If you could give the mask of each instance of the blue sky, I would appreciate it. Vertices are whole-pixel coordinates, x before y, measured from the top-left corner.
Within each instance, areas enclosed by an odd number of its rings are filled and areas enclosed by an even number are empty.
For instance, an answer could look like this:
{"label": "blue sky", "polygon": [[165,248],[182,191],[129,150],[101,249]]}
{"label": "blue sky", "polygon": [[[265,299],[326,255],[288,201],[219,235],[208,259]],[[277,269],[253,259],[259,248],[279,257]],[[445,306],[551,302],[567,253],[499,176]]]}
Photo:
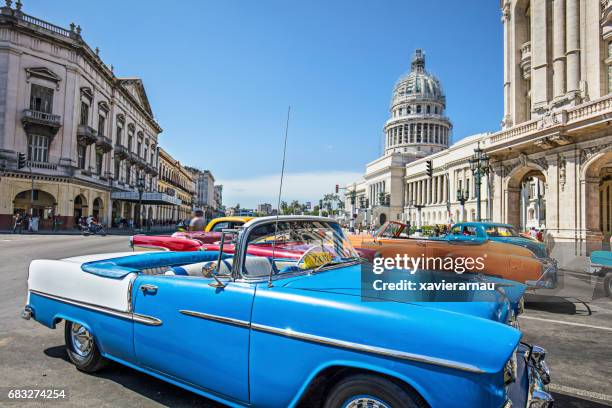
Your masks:
{"label": "blue sky", "polygon": [[428,70],[439,77],[447,96],[447,113],[454,125],[454,140],[483,131],[498,130],[503,111],[503,35],[498,1],[483,0],[469,1],[438,0],[420,1],[320,0],[284,1],[272,0],[250,1],[130,1],[24,0],[24,12],[66,27],[72,20],[83,27],[83,37],[93,48],[100,47],[103,61],[114,65],[117,76],[141,76],[157,119],[163,128],[160,144],[182,163],[212,170],[218,182],[225,184],[224,203],[253,206],[260,202],[275,202],[282,155],[282,143],[287,106],[292,105],[286,168],[288,176],[284,199],[317,200],[322,194],[362,173],[366,163],[380,156],[382,127],[387,118],[391,91],[396,80],[408,69],[415,48],[425,49]]}

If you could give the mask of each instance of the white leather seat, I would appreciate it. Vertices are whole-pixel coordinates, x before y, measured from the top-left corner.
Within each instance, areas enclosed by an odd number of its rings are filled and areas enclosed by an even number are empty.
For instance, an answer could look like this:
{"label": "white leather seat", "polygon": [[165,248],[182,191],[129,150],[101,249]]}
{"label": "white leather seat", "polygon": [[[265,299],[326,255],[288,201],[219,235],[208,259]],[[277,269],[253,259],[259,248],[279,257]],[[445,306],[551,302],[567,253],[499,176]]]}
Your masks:
{"label": "white leather seat", "polygon": [[[267,276],[270,274],[271,264],[267,258],[255,256],[247,256],[245,259],[245,273],[250,277],[258,277]],[[205,264],[216,263],[216,261],[208,261],[173,267],[164,273],[166,275],[177,275],[202,276],[202,269]],[[234,257],[222,259],[218,274],[220,275],[230,275]]]}
{"label": "white leather seat", "polygon": [[269,275],[272,267],[271,263],[269,259],[264,257],[250,256],[245,257],[245,264],[244,268],[245,270],[245,274],[249,277],[260,277]]}

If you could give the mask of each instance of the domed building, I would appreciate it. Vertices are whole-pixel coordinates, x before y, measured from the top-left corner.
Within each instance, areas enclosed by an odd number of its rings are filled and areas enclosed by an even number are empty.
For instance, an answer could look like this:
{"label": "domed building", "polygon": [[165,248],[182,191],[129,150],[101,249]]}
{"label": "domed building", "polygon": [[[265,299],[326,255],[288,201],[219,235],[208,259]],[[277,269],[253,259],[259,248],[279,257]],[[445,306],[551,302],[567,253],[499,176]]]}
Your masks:
{"label": "domed building", "polygon": [[[380,225],[389,220],[406,220],[411,203],[407,193],[405,179],[407,166],[420,159],[446,150],[449,146],[452,124],[445,115],[446,99],[439,80],[425,69],[425,55],[421,49],[417,49],[413,56],[410,71],[401,76],[394,87],[390,107],[390,117],[384,125],[384,149],[382,156],[366,165],[365,177],[345,187],[347,200],[345,207],[352,224],[372,225]],[[441,182],[434,187],[442,188]]]}
{"label": "domed building", "polygon": [[448,147],[452,124],[445,115],[446,103],[445,96],[439,81],[436,77],[425,70],[425,56],[421,49],[417,49],[412,60],[411,70],[400,78],[394,87],[390,109],[391,116],[384,126],[385,147],[384,154],[397,153],[415,158],[420,158],[439,151]]}

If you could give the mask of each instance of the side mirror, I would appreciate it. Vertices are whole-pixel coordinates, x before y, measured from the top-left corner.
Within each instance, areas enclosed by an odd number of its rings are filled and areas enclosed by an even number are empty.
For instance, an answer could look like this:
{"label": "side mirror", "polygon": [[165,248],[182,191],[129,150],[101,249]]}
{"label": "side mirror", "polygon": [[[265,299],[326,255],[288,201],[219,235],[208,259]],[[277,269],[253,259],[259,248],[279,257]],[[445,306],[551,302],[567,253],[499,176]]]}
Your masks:
{"label": "side mirror", "polygon": [[219,279],[218,275],[219,273],[218,262],[211,261],[206,263],[202,267],[202,275],[207,278],[213,278],[215,282],[210,282],[208,285],[217,288],[223,288],[227,285]]}
{"label": "side mirror", "polygon": [[212,278],[215,273],[217,273],[217,262],[213,261],[209,261],[211,262],[206,262],[202,267],[202,275],[207,278]]}

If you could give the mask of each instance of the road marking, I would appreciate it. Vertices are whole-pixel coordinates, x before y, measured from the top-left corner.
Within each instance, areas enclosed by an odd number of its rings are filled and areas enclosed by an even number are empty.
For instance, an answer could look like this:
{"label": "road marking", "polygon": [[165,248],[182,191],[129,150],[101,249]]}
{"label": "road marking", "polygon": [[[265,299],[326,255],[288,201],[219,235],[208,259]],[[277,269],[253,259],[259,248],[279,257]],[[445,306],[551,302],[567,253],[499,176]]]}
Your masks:
{"label": "road marking", "polygon": [[547,322],[563,324],[568,325],[588,328],[597,329],[608,331],[612,331],[612,327],[597,326],[593,325],[579,323],[569,322],[559,320],[551,319],[541,318],[530,316],[521,315],[519,319],[528,319]]}
{"label": "road marking", "polygon": [[553,383],[548,385],[549,390],[562,393],[566,393],[575,395],[582,396],[597,400],[612,402],[612,396],[610,395],[589,391],[555,384]]}

